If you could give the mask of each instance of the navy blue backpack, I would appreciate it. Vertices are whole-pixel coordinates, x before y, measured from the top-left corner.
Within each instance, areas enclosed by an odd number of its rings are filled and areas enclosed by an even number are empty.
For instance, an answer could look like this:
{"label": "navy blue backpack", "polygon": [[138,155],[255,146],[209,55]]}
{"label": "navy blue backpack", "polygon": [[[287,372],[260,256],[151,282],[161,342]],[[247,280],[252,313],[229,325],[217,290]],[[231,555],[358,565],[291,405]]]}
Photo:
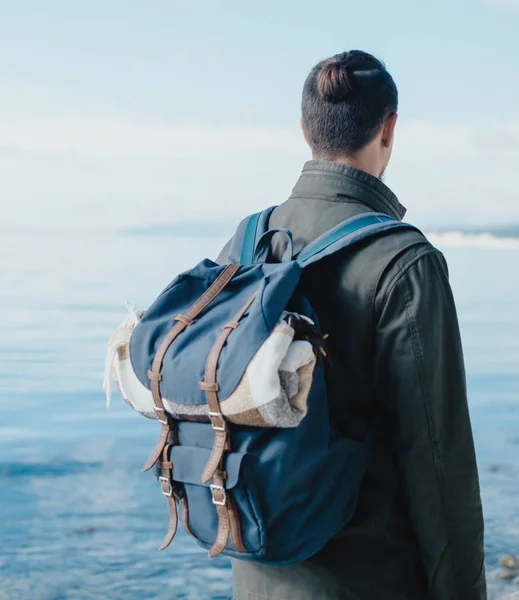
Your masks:
{"label": "navy blue backpack", "polygon": [[[179,516],[186,531],[214,556],[221,554],[269,565],[284,565],[302,561],[316,553],[348,523],[355,510],[359,488],[369,457],[369,437],[359,442],[340,435],[330,424],[324,370],[326,346],[315,312],[297,288],[303,269],[339,251],[398,227],[410,227],[380,213],[366,213],[341,223],[305,247],[295,258],[292,254],[292,236],[289,230],[267,230],[272,208],[243,220],[235,234],[227,266],[206,259],[174,280],[144,314],[131,335],[129,350],[130,363],[144,394],[153,399],[148,415],[161,421],[161,435],[143,470],[155,468],[170,512],[169,529],[161,549],[167,547],[175,535]],[[271,238],[281,231],[289,241],[282,262],[268,262]]]}

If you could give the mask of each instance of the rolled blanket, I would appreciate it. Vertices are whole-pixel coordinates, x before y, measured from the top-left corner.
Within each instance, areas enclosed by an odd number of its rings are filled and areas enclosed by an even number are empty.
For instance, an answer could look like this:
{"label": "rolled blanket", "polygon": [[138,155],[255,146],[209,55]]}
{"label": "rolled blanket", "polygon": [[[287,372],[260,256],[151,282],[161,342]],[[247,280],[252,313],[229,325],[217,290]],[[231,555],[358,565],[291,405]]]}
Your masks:
{"label": "rolled blanket", "polygon": [[[297,314],[284,312],[279,322],[251,360],[235,390],[226,398],[219,398],[222,413],[229,422],[241,425],[284,428],[297,426],[307,413],[307,400],[317,359],[310,341],[294,339],[295,331],[292,323],[310,320]],[[111,399],[111,387],[110,382],[113,377],[124,400],[141,414],[151,419],[158,419],[151,392],[136,376],[130,360],[130,338],[143,313],[130,307],[130,314],[117,329],[109,342],[106,357],[104,386],[108,407]],[[184,404],[176,402],[174,398],[163,398],[164,408],[174,419],[209,422],[207,404]]]}

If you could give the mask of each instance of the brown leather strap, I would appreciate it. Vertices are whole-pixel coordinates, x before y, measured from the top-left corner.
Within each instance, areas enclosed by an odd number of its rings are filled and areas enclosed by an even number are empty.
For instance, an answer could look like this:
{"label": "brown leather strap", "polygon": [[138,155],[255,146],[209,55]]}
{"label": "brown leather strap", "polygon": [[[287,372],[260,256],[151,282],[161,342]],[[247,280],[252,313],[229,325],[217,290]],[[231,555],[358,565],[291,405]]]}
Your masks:
{"label": "brown leather strap", "polygon": [[161,551],[165,550],[171,543],[175,536],[177,531],[178,521],[178,515],[177,511],[176,500],[174,496],[167,497],[167,501],[169,514],[169,520],[168,531],[159,549]]}
{"label": "brown leather strap", "polygon": [[182,511],[182,523],[183,527],[187,534],[194,536],[190,528],[189,521],[189,509],[187,497],[184,492],[180,498],[180,502]]}
{"label": "brown leather strap", "polygon": [[160,345],[154,357],[151,368],[148,372],[149,381],[155,407],[162,425],[161,432],[159,438],[151,455],[143,467],[143,472],[151,469],[157,461],[166,443],[170,430],[169,419],[164,407],[160,391],[160,383],[162,379],[161,372],[165,355],[170,346],[177,336],[187,327],[192,324],[194,319],[210,304],[232,279],[241,266],[232,264],[226,267],[207,290],[192,306],[185,315],[175,315],[175,324],[167,334]]}
{"label": "brown leather strap", "polygon": [[239,515],[236,505],[233,499],[228,492],[227,497],[227,504],[231,539],[232,545],[237,552],[248,552],[243,543],[241,527]]}
{"label": "brown leather strap", "polygon": [[208,554],[209,558],[213,558],[222,553],[226,546],[229,534],[229,518],[227,506],[216,506],[218,521],[218,530],[216,539]]}
{"label": "brown leather strap", "polygon": [[163,448],[167,441],[170,432],[170,428],[168,424],[163,423],[161,427],[161,431],[160,433],[154,449],[150,457],[143,467],[142,471],[147,471],[153,467],[158,459]]}
{"label": "brown leather strap", "polygon": [[225,489],[226,474],[223,469],[225,452],[230,450],[229,430],[221,410],[217,394],[219,387],[217,380],[217,368],[220,355],[225,344],[231,332],[237,327],[254,300],[254,294],[237,314],[234,319],[224,326],[219,336],[213,346],[207,359],[204,377],[204,381],[200,382],[200,388],[205,391],[208,404],[209,414],[215,436],[211,455],[202,475],[202,482],[207,483],[212,477],[213,481],[210,487],[213,501],[218,515],[218,529],[216,539],[208,554],[210,558],[214,557],[223,552],[230,534],[233,546],[237,552],[247,552],[242,540],[238,511]]}
{"label": "brown leather strap", "polygon": [[189,513],[188,500],[184,489],[178,486],[173,480],[173,463],[170,459],[171,448],[178,443],[177,429],[174,427],[170,435],[170,442],[163,449],[158,465],[160,469],[160,483],[162,492],[167,498],[169,517],[168,531],[161,545],[160,550],[166,549],[175,537],[178,525],[178,514],[176,500],[180,502],[182,524],[185,530],[189,535],[193,535],[190,529],[189,522]]}
{"label": "brown leather strap", "polygon": [[174,321],[179,321],[183,323],[187,326],[189,326],[193,324],[194,320],[186,315],[180,314],[178,314],[174,316]]}
{"label": "brown leather strap", "polygon": [[255,298],[255,293],[240,310],[232,320],[228,324],[224,325],[220,334],[213,346],[207,360],[205,370],[204,381],[199,384],[201,388],[206,391],[206,397],[209,407],[209,412],[221,414],[220,407],[218,398],[216,393],[219,389],[217,383],[216,374],[219,358],[222,350],[230,334],[238,325],[240,321],[250,307]]}
{"label": "brown leather strap", "polygon": [[169,517],[168,531],[160,547],[160,551],[166,549],[171,543],[176,535],[178,524],[178,514],[176,500],[180,501],[182,527],[189,535],[193,536],[189,523],[189,509],[187,496],[183,490],[178,490],[172,489],[172,496],[168,496],[167,498]]}
{"label": "brown leather strap", "polygon": [[216,539],[208,554],[209,558],[213,558],[222,553],[226,546],[229,534],[229,515],[227,506],[221,506],[217,505],[216,507],[218,519],[218,530]]}
{"label": "brown leather strap", "polygon": [[247,551],[243,543],[239,514],[230,493],[225,490],[225,473],[221,471],[217,471],[213,479],[213,484],[211,484],[211,491],[214,505],[217,511],[218,521],[218,529],[216,539],[209,552],[209,557],[212,558],[220,554],[225,549],[230,534],[232,545],[236,551],[246,553]]}
{"label": "brown leather strap", "polygon": [[160,475],[159,480],[163,495],[166,496],[168,506],[169,518],[168,531],[159,549],[164,550],[169,546],[176,534],[178,523],[178,516],[172,476],[173,465],[169,459],[170,450],[174,444],[169,442],[163,449],[161,455],[159,464],[160,468]]}
{"label": "brown leather strap", "polygon": [[205,370],[204,381],[199,384],[200,388],[205,390],[209,409],[209,416],[211,420],[215,434],[213,448],[208,462],[202,475],[202,482],[207,483],[218,468],[222,469],[221,463],[223,459],[224,452],[228,447],[228,429],[221,411],[217,393],[219,388],[216,375],[219,357],[226,342],[232,331],[236,328],[254,300],[255,296],[254,294],[237,314],[231,322],[223,327],[222,331],[213,346],[208,357]]}
{"label": "brown leather strap", "polygon": [[220,468],[225,451],[229,449],[228,430],[223,431],[215,431],[214,433],[215,437],[210,457],[202,474],[202,483],[207,483],[213,476],[216,470]]}
{"label": "brown leather strap", "polygon": [[230,527],[227,493],[225,489],[225,474],[221,471],[217,471],[214,475],[213,482],[210,487],[212,496],[213,503],[217,512],[218,520],[218,526],[217,535],[214,543],[209,552],[209,557],[213,558],[221,553],[225,548],[229,537]]}

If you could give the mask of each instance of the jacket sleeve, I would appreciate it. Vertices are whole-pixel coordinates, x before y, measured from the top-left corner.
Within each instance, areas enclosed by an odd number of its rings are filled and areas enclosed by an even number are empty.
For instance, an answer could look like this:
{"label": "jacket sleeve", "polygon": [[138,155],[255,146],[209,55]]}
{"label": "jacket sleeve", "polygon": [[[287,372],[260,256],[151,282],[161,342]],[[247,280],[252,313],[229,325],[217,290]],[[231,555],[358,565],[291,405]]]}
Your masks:
{"label": "jacket sleeve", "polygon": [[387,286],[379,305],[376,341],[376,380],[377,395],[386,405],[387,417],[396,432],[394,448],[404,494],[428,579],[429,600],[484,600],[486,596],[483,541],[483,520],[477,466],[467,400],[464,364],[457,316],[443,256],[433,248],[428,249],[406,264]]}

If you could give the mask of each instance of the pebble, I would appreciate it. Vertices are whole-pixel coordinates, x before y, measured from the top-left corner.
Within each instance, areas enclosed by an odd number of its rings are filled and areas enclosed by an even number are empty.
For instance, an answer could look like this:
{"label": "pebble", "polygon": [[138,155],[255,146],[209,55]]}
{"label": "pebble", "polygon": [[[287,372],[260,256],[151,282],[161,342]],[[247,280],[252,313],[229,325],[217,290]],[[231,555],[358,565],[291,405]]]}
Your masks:
{"label": "pebble", "polygon": [[510,580],[514,578],[516,574],[512,571],[508,570],[501,570],[496,573],[496,578],[502,580]]}
{"label": "pebble", "polygon": [[504,555],[500,560],[499,562],[500,566],[501,566],[508,569],[519,569],[519,561],[515,556],[511,555]]}

